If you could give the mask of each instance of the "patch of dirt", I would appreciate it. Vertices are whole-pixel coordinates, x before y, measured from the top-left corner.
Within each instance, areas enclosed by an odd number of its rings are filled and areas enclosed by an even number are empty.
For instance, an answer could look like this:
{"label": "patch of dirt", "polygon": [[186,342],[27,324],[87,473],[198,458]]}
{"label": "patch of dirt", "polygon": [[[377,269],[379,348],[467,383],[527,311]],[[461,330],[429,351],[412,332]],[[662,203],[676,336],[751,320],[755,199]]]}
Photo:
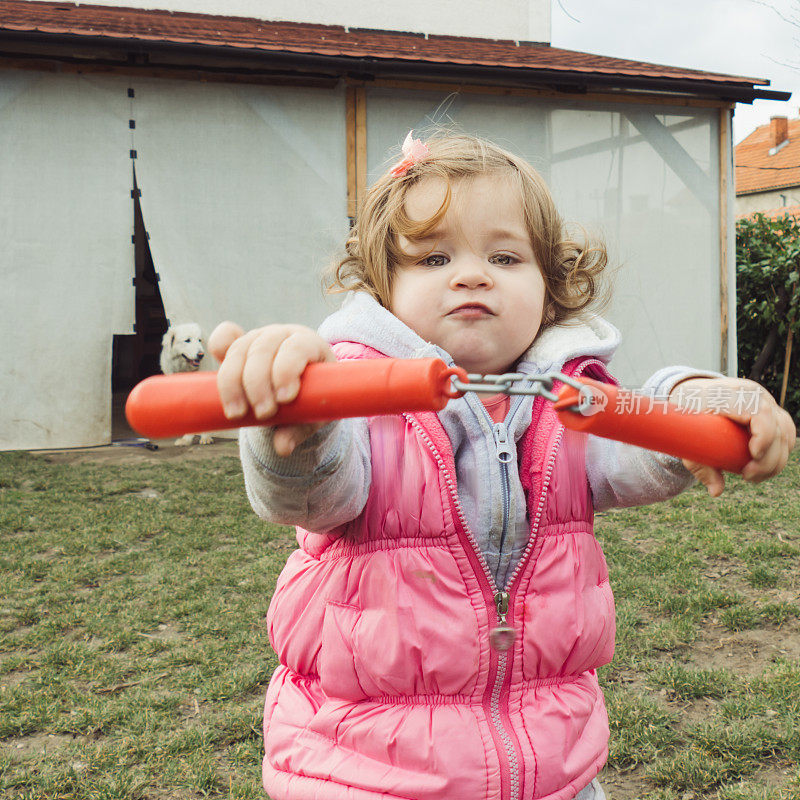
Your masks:
{"label": "patch of dirt", "polygon": [[157,629],[151,632],[137,632],[137,635],[146,638],[166,642],[175,642],[183,639],[183,634],[177,626],[165,623],[158,625]]}
{"label": "patch of dirt", "polygon": [[731,594],[740,596],[748,601],[759,604],[766,602],[781,602],[794,603],[797,599],[796,579],[790,574],[778,572],[777,586],[766,588],[751,585],[748,576],[751,570],[749,565],[742,563],[734,563],[722,556],[713,559],[709,558],[703,559],[706,564],[701,574],[707,579],[713,582],[714,588]]}
{"label": "patch of dirt", "polygon": [[645,768],[640,766],[632,770],[618,771],[610,767],[605,768],[598,778],[609,800],[637,800],[645,798],[652,792],[652,785],[645,779]]}
{"label": "patch of dirt", "polygon": [[29,735],[7,739],[0,743],[3,752],[7,753],[12,760],[38,756],[45,756],[50,752],[62,750],[73,743],[82,741],[85,737],[69,735],[37,733]]}
{"label": "patch of dirt", "polygon": [[[666,703],[670,709],[676,711],[679,715],[679,723],[678,727],[682,729],[693,726],[709,719],[718,712],[720,701],[713,698],[703,697],[695,699],[691,702],[673,700]],[[660,693],[665,700],[668,696],[665,690],[662,689]]]}
{"label": "patch of dirt", "polygon": [[688,666],[701,669],[725,669],[735,673],[751,676],[762,674],[772,662],[779,658],[794,660],[800,659],[800,636],[784,629],[758,628],[744,631],[732,632],[720,626],[702,626],[696,640],[686,652],[681,660]]}
{"label": "patch of dirt", "polygon": [[35,625],[22,625],[9,630],[5,631],[6,634],[13,638],[18,639],[23,639],[30,633],[35,629]]}
{"label": "patch of dirt", "polygon": [[64,550],[61,548],[50,547],[40,552],[32,554],[27,557],[32,561],[51,561],[59,558],[64,554]]}
{"label": "patch of dirt", "polygon": [[237,776],[236,766],[232,765],[228,754],[223,750],[217,750],[213,754],[219,786],[226,788],[230,797],[233,781]]}
{"label": "patch of dirt", "polygon": [[39,672],[35,670],[15,669],[3,675],[0,679],[0,691],[19,685]]}
{"label": "patch of dirt", "polygon": [[[215,438],[213,445],[174,446],[174,440],[156,440],[152,442],[158,446],[158,450],[149,450],[142,446],[122,446],[112,445],[88,448],[78,448],[65,450],[33,451],[33,455],[44,458],[48,463],[69,464],[96,463],[115,465],[120,464],[155,463],[167,461],[204,461],[213,460],[222,456],[238,457],[238,442],[235,438]],[[142,492],[143,497],[152,498]]]}
{"label": "patch of dirt", "polygon": [[134,495],[146,499],[159,499],[162,495],[156,490],[148,487],[139,491],[131,493]]}
{"label": "patch of dirt", "polygon": [[[603,787],[608,800],[647,800],[652,796],[654,789],[652,784],[645,777],[646,768],[641,765],[632,770],[618,771],[610,767],[605,768],[597,778]],[[788,787],[792,774],[792,769],[784,767],[771,766],[752,775],[745,782],[748,786],[779,787]],[[682,800],[708,800],[719,796],[716,792],[710,795],[705,795],[695,791],[687,791],[682,796]]]}
{"label": "patch of dirt", "polygon": [[201,715],[202,713],[200,705],[196,696],[189,696],[179,707],[178,709],[181,716],[187,722]]}
{"label": "patch of dirt", "polygon": [[623,535],[627,541],[637,550],[646,555],[652,555],[659,551],[663,546],[663,542],[655,538],[643,536],[641,532],[635,529],[628,529]]}

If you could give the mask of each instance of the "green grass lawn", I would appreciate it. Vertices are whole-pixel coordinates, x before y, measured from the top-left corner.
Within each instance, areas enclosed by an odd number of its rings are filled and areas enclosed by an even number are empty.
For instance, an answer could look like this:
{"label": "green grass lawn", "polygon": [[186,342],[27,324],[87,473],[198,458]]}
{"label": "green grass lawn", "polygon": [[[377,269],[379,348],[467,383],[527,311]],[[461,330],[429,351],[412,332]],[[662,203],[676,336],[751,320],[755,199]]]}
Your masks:
{"label": "green grass lawn", "polygon": [[[63,461],[36,454],[0,454],[0,557],[3,601],[0,605],[0,795],[4,798],[260,798],[261,710],[265,688],[275,664],[263,621],[276,577],[295,542],[289,530],[258,521],[247,504],[237,459],[226,455],[204,460],[137,461],[121,464]],[[713,501],[699,487],[662,506],[608,512],[598,517],[597,528],[607,554],[617,601],[618,641],[616,660],[602,671],[612,728],[611,760],[604,779],[610,799],[687,800],[797,800],[800,788],[800,453],[777,480],[754,487],[730,476],[724,497]]]}

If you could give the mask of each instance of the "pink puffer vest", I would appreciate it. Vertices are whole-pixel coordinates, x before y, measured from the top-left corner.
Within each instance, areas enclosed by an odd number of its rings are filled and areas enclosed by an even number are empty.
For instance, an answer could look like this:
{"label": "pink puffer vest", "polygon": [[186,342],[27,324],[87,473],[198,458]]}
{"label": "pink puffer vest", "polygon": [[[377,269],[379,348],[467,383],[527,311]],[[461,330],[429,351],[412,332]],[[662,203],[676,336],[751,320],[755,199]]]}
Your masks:
{"label": "pink puffer vest", "polygon": [[[532,424],[520,443],[522,482],[528,498],[531,539],[508,587],[510,598],[506,622],[517,631],[513,647],[504,653],[490,647],[490,631],[498,625],[495,587],[459,508],[453,452],[435,413],[371,418],[372,483],[365,509],[354,521],[325,534],[298,530],[299,549],[291,555],[281,575],[267,615],[271,642],[281,662],[269,686],[264,715],[264,787],[272,799],[371,800],[386,798],[413,800],[568,800],[592,780],[607,759],[608,719],[594,669],[612,660],[615,630],[613,601],[604,556],[592,532],[593,512],[584,459],[585,436],[564,430],[548,402],[536,399]],[[563,368],[568,375],[590,368],[594,376],[608,379],[601,362],[575,359]],[[368,356],[367,349],[348,344],[338,357]]]}

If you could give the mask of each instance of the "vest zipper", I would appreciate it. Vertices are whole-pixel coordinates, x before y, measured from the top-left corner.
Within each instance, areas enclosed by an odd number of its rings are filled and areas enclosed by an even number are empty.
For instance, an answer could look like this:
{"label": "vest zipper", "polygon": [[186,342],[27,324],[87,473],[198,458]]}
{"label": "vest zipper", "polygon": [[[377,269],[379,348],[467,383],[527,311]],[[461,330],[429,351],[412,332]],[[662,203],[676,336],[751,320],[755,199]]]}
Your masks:
{"label": "vest zipper", "polygon": [[[467,523],[460,505],[456,486],[449,474],[446,464],[420,423],[409,414],[403,415],[419,433],[434,457],[444,477],[459,520],[478,563],[482,568],[493,596],[497,623],[495,630],[513,630],[513,609],[511,598],[515,582],[532,551],[535,543],[556,458],[565,430],[562,425],[555,442],[547,464],[534,519],[531,525],[528,544],[504,589],[500,591]],[[503,746],[503,753],[508,761],[509,769],[508,780],[510,784],[508,795],[503,790],[504,776],[501,771],[501,798],[507,797],[511,800],[520,800],[520,766],[508,712],[503,712],[500,699],[507,676],[510,650],[500,651],[490,646],[490,679],[492,654],[497,653],[497,664],[493,679],[486,682],[492,685],[490,700],[490,716],[495,731]],[[577,378],[589,366],[594,363],[604,365],[595,359],[583,363],[573,375]],[[510,411],[506,421],[510,422],[513,415],[519,408],[521,401],[515,410]],[[503,486],[508,490],[507,466]],[[504,515],[504,531],[507,523],[507,506]],[[510,612],[512,619],[506,622],[506,616]]]}
{"label": "vest zipper", "polygon": [[[520,794],[520,770],[516,747],[509,731],[510,725],[507,727],[504,723],[500,700],[503,685],[505,681],[508,667],[508,651],[498,652],[498,661],[496,674],[491,696],[490,704],[491,720],[504,746],[509,765],[510,792],[508,796],[511,800],[519,800]],[[501,797],[503,796],[501,778]]]}
{"label": "vest zipper", "polygon": [[[498,571],[502,560],[503,549],[508,531],[510,508],[510,484],[508,466],[515,453],[515,449],[509,441],[509,429],[514,418],[523,404],[524,398],[519,397],[514,399],[504,422],[494,423],[492,428],[495,445],[495,453],[500,465],[503,517],[500,542],[498,550]],[[492,423],[492,419],[484,407],[487,416]]]}
{"label": "vest zipper", "polygon": [[493,433],[495,442],[496,456],[500,464],[503,517],[498,556],[498,571],[501,562],[503,549],[508,529],[510,506],[510,491],[508,469],[508,464],[513,456],[513,451],[508,442],[508,430],[504,422],[493,424]]}
{"label": "vest zipper", "polygon": [[[536,541],[549,485],[551,479],[557,453],[559,449],[565,430],[562,425],[555,442],[544,473],[544,477],[534,518],[531,523],[529,540],[525,550],[519,560],[507,584],[507,588],[510,594],[513,592],[513,584],[525,565]],[[571,377],[578,378],[590,365],[597,364],[603,367],[602,362],[596,359],[591,359],[581,364]]]}
{"label": "vest zipper", "polygon": [[[542,515],[557,456],[565,431],[562,425],[553,446],[546,467],[534,518],[531,522],[529,540],[527,545],[503,591],[498,591],[495,596],[498,618],[497,636],[508,637],[512,644],[515,633],[511,598],[515,582],[529,559],[537,538]],[[503,737],[504,733],[510,739],[501,714],[499,699],[506,676],[508,661],[508,651],[499,651],[498,666],[492,694],[492,710],[495,726],[509,749],[513,745]],[[511,797],[515,799],[519,797],[519,772],[511,771]],[[590,364],[603,364],[599,360],[594,359],[585,362],[572,374],[578,378]],[[507,416],[506,423],[510,423],[519,406]],[[506,471],[504,487],[508,489],[507,467],[503,466]],[[506,615],[511,612],[511,620],[506,621]],[[504,533],[507,520],[504,515]],[[511,728],[510,719],[506,725]],[[494,440],[497,444],[497,434]],[[473,538],[473,547],[476,546]]]}
{"label": "vest zipper", "polygon": [[[501,768],[501,798],[511,800],[520,800],[520,763],[517,747],[510,731],[511,726],[505,722],[501,702],[502,688],[507,676],[508,666],[508,651],[501,651],[489,646],[490,666],[487,685],[492,687],[489,703],[488,716],[494,729],[495,746],[508,762],[508,774]],[[479,565],[488,584],[489,596],[483,591],[484,599],[497,616],[497,628],[505,624],[505,614],[501,614],[502,600],[495,599],[505,595],[505,608],[508,609],[508,593],[498,589],[494,578],[465,519],[459,500],[456,486],[441,455],[420,423],[409,414],[402,414],[416,430],[434,457],[444,478],[459,521],[469,543],[474,557],[473,561]],[[497,661],[496,666],[492,669],[492,660],[496,657]]]}

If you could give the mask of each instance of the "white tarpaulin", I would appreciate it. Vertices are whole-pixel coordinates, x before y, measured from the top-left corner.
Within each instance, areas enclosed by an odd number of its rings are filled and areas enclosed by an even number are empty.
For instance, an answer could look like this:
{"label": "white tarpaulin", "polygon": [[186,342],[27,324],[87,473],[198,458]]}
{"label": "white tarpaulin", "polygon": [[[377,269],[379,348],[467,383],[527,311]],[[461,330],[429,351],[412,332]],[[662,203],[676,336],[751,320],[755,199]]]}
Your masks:
{"label": "white tarpaulin", "polygon": [[[323,299],[319,273],[341,248],[347,233],[345,97],[343,89],[282,87],[0,70],[0,269],[3,303],[0,330],[4,343],[0,395],[0,450],[97,445],[110,441],[112,335],[131,333],[134,314],[131,165],[135,164],[144,219],[167,316],[173,322],[197,321],[207,335],[220,320],[232,319],[247,327],[284,320],[316,325],[336,301]],[[527,157],[546,176],[565,217],[603,235],[618,271],[611,319],[623,330],[624,342],[614,369],[625,383],[636,384],[659,366],[673,362],[718,368],[720,332],[718,268],[718,118],[715,110],[617,104],[607,106],[478,95],[454,95],[375,88],[367,91],[368,161],[372,180],[394,160],[408,128],[424,129],[438,113]]]}
{"label": "white tarpaulin", "polygon": [[[367,146],[370,183],[398,157],[400,144],[410,128],[424,135],[433,124],[454,125],[456,130],[479,134],[528,159],[548,182],[564,219],[581,225],[607,242],[614,285],[613,302],[606,316],[621,329],[624,341],[612,364],[615,374],[628,385],[638,385],[657,368],[670,364],[685,364],[708,369],[720,369],[719,208],[718,192],[719,152],[717,109],[682,109],[649,105],[606,105],[470,94],[453,95],[374,88],[367,92],[368,124]],[[732,262],[728,294],[734,291]],[[728,334],[735,339],[735,325]],[[735,342],[728,351],[735,354]]]}
{"label": "white tarpaulin", "polygon": [[131,332],[134,314],[130,133],[128,126],[129,102],[125,79],[20,71],[0,71],[0,274],[2,281],[0,400],[0,449],[30,449],[90,445],[110,442],[112,334]]}
{"label": "white tarpaulin", "polygon": [[218,322],[230,318],[247,328],[272,322],[295,322],[316,326],[331,306],[324,299],[320,286],[322,269],[344,243],[347,232],[345,103],[343,90],[138,79],[134,84],[136,171],[145,225],[167,317],[172,323],[199,322],[206,337]]}

